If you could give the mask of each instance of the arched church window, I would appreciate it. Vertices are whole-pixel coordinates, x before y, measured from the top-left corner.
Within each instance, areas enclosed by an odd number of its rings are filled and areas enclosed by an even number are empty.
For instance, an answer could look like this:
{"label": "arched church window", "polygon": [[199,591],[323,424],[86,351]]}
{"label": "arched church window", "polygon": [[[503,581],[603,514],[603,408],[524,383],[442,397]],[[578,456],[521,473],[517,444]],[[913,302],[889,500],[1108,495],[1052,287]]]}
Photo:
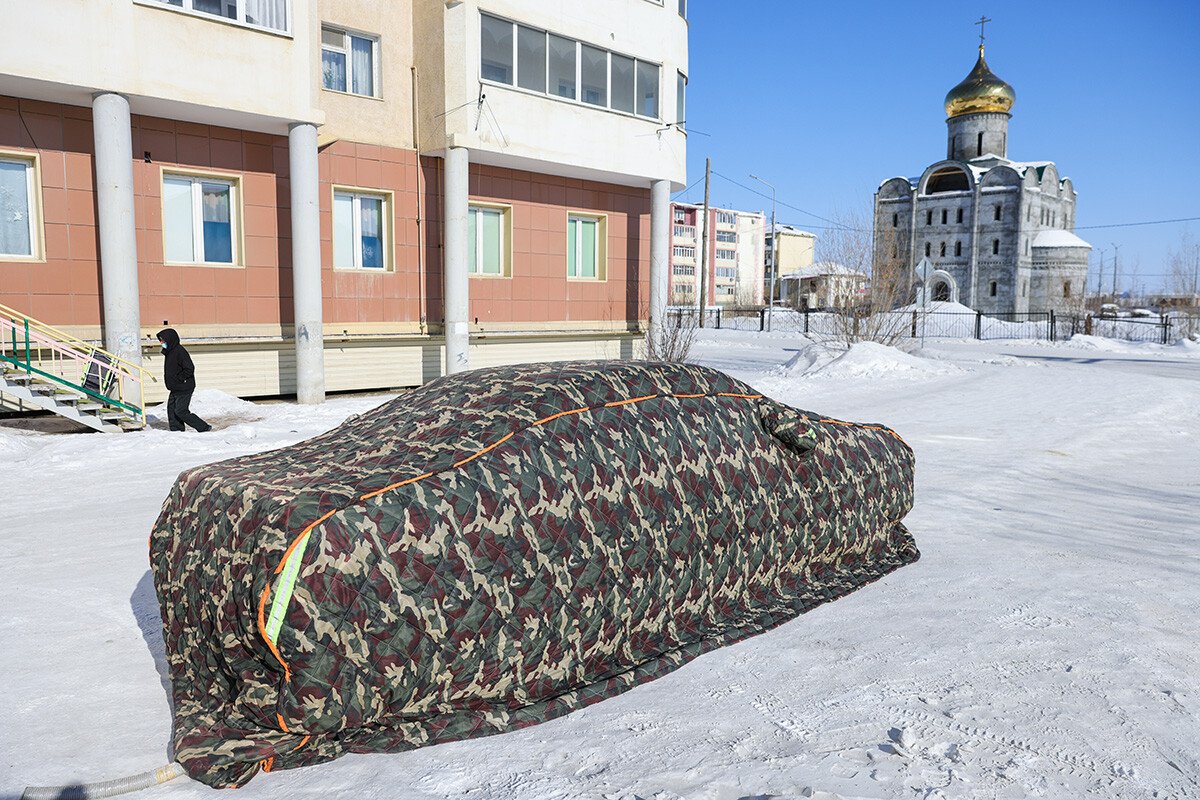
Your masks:
{"label": "arched church window", "polygon": [[1002,206],[998,203],[994,208],[994,220],[1000,220],[1001,218]]}
{"label": "arched church window", "polygon": [[944,281],[940,281],[935,284],[933,291],[933,300],[936,301],[945,302],[950,300],[950,290],[948,285]]}
{"label": "arched church window", "polygon": [[999,239],[994,239],[992,243],[992,254],[995,255],[999,254],[1000,243]]}
{"label": "arched church window", "polygon": [[962,256],[962,242],[958,240],[955,244],[955,256]]}
{"label": "arched church window", "polygon": [[928,210],[927,212],[926,221],[926,225],[931,225],[932,223],[932,210]]}
{"label": "arched church window", "polygon": [[983,155],[983,132],[979,132],[977,139],[977,147],[978,155],[981,156]]}
{"label": "arched church window", "polygon": [[944,226],[947,222],[948,209],[942,209],[941,216],[941,222]]}
{"label": "arched church window", "polygon": [[898,227],[898,213],[893,213],[892,218],[892,224],[893,228]]}
{"label": "arched church window", "polygon": [[925,246],[925,256],[927,257],[931,255],[931,243],[926,241]]}
{"label": "arched church window", "polygon": [[940,250],[939,255],[943,258],[946,254],[946,244],[944,241],[940,243]]}
{"label": "arched church window", "polygon": [[1063,297],[1068,299],[1071,295],[1070,288],[1070,282],[1068,281],[1063,283]]}
{"label": "arched church window", "polygon": [[998,292],[998,285],[996,281],[991,281],[989,287],[989,293],[990,297],[996,297]]}
{"label": "arched church window", "polygon": [[970,183],[965,171],[956,167],[947,167],[939,170],[930,176],[925,189],[927,194],[962,191],[970,190]]}
{"label": "arched church window", "polygon": [[963,208],[958,208],[956,212],[956,223],[963,223]]}

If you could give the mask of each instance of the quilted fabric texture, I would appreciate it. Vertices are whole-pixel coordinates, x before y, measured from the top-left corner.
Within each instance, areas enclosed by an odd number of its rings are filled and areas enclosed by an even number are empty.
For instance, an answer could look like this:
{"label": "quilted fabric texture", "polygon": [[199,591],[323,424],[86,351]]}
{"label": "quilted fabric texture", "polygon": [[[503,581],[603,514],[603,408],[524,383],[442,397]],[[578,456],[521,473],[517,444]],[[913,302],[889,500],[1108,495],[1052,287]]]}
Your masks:
{"label": "quilted fabric texture", "polygon": [[912,451],[887,428],[845,423],[780,405],[721,372],[695,366],[639,362],[576,362],[479,370],[439,379],[299,445],[188,470],[177,479],[151,535],[151,558],[166,640],[175,709],[175,755],[192,777],[218,788],[239,785],[259,771],[324,762],[347,752],[388,752],[526,727],[601,700],[675,669],[701,653],[774,627],[919,558],[902,521],[912,504]]}

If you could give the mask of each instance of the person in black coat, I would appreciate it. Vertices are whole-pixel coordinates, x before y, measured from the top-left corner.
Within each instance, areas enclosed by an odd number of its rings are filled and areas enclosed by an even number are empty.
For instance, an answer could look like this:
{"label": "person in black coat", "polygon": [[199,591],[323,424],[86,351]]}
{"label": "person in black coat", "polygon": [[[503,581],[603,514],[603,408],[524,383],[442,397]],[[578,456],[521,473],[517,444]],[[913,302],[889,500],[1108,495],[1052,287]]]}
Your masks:
{"label": "person in black coat", "polygon": [[189,409],[191,398],[196,386],[194,375],[194,365],[188,351],[182,345],[175,329],[168,328],[161,331],[156,335],[164,351],[164,378],[166,387],[170,393],[167,404],[167,413],[170,431],[184,431],[186,424],[201,432],[210,431],[212,427]]}

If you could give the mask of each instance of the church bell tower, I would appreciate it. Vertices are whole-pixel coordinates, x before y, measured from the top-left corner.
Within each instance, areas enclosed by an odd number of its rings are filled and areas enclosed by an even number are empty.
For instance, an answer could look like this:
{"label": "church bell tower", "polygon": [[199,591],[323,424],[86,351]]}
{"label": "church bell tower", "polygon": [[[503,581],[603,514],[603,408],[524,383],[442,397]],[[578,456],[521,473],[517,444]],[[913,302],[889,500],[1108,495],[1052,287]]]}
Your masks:
{"label": "church bell tower", "polygon": [[967,161],[990,154],[1007,159],[1007,126],[1011,116],[1009,112],[1015,101],[1015,92],[1009,84],[995,75],[986,64],[981,34],[978,61],[969,75],[949,92],[945,99],[945,110],[947,114],[948,136],[947,158],[951,160]]}

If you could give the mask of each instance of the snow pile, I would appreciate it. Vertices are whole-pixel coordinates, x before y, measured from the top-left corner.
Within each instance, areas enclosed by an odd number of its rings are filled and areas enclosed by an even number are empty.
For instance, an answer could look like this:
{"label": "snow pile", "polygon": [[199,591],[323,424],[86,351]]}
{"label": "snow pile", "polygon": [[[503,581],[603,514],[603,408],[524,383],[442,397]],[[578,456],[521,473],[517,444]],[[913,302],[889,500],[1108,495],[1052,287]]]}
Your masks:
{"label": "snow pile", "polygon": [[935,375],[942,375],[963,372],[962,368],[953,364],[933,361],[887,346],[873,342],[858,342],[828,362],[810,371],[809,376],[814,377],[850,380],[873,380],[885,378],[918,379]]}
{"label": "snow pile", "polygon": [[[224,427],[241,422],[262,420],[262,407],[252,402],[246,401],[216,389],[199,389],[193,394],[189,409],[216,428]],[[168,425],[167,414],[167,403],[156,405],[146,409],[148,423],[155,427],[164,427]]]}

